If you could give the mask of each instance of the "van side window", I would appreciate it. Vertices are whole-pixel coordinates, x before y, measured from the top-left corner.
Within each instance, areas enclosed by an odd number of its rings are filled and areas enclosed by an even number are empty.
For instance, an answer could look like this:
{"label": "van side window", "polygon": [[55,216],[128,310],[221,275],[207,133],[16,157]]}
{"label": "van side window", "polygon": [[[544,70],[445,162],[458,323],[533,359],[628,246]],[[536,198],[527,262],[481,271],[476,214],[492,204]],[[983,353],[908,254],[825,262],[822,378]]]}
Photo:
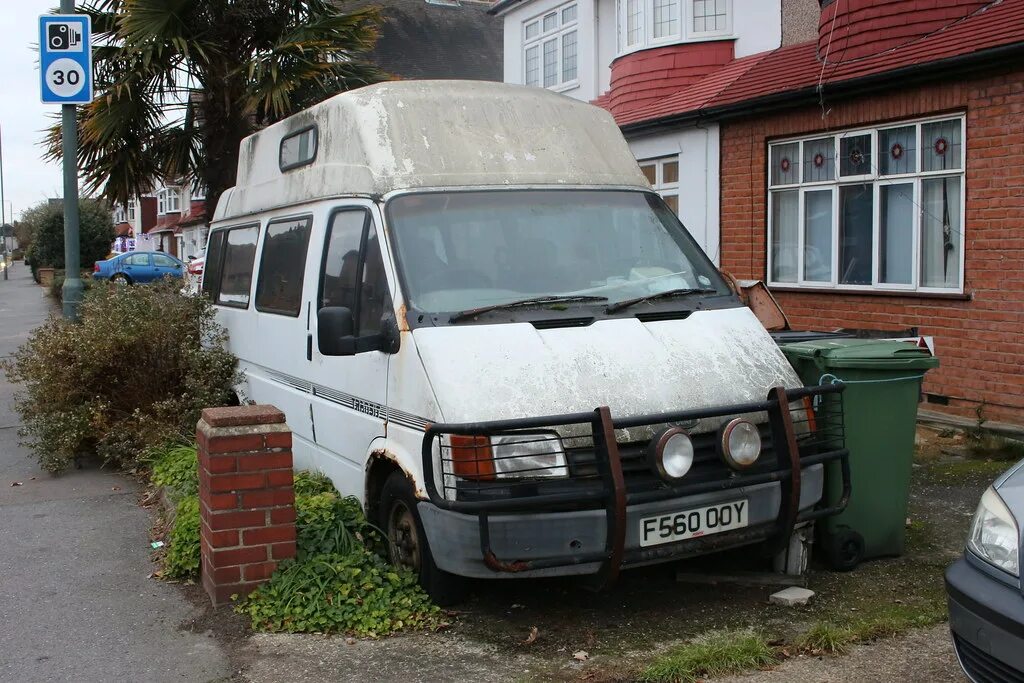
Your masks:
{"label": "van side window", "polygon": [[348,308],[352,311],[358,337],[379,333],[381,318],[385,311],[391,307],[391,299],[387,283],[381,249],[372,217],[364,209],[338,211],[332,216],[321,274],[321,292],[319,307],[339,306]]}
{"label": "van side window", "polygon": [[306,258],[312,218],[304,217],[272,221],[266,227],[258,278],[255,302],[256,310],[296,317],[300,313]]}
{"label": "van side window", "polygon": [[149,255],[144,253],[136,253],[125,259],[125,264],[132,266],[149,266]]}
{"label": "van side window", "polygon": [[223,259],[219,281],[216,304],[242,308],[247,308],[249,304],[251,284],[256,246],[260,227],[254,225],[228,230],[225,239]]}
{"label": "van side window", "polygon": [[226,234],[226,230],[217,230],[210,234],[205,257],[204,270],[202,281],[202,291],[209,296],[212,301],[216,299],[218,285],[219,287],[224,238]]}

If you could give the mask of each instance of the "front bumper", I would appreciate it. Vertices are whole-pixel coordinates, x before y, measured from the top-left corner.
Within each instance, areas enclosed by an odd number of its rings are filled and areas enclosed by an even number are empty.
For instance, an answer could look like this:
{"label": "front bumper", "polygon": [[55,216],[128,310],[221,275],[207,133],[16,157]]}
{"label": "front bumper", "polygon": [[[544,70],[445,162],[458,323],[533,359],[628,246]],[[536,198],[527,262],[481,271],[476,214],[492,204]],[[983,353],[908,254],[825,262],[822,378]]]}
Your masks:
{"label": "front bumper", "polygon": [[[672,560],[768,540],[781,549],[787,543],[795,525],[844,510],[850,494],[849,464],[842,433],[841,384],[793,390],[773,389],[767,400],[754,403],[613,420],[607,407],[586,413],[494,422],[427,426],[423,444],[424,478],[429,499],[418,506],[435,562],[441,569],[464,576],[599,574],[599,583],[613,582],[622,567]],[[757,413],[767,414],[771,452],[757,468],[742,472],[729,471],[712,452],[705,455],[703,476],[689,475],[677,485],[643,479],[645,466],[636,457],[636,446],[616,442],[616,431]],[[566,424],[586,428],[587,448],[576,448],[587,457],[576,459],[566,446],[565,465],[560,466],[561,482],[501,479],[479,469],[481,460],[471,460],[473,470],[461,470],[455,447],[442,445],[445,435],[459,435],[475,449],[487,449],[491,438],[512,434],[524,435]],[[678,542],[640,547],[640,519],[741,499],[749,501],[748,527]],[[807,416],[814,429],[797,436],[791,413],[793,403],[813,398],[823,406]],[[834,466],[843,480],[840,500],[821,505],[825,468]]]}
{"label": "front bumper", "polygon": [[[418,507],[436,564],[440,569],[457,575],[478,578],[565,576],[597,574],[601,569],[601,561],[586,561],[587,557],[603,553],[608,533],[606,513],[600,510],[495,515],[488,517],[490,548],[495,557],[514,558],[524,567],[547,558],[569,556],[570,560],[562,564],[514,572],[496,571],[487,565],[481,553],[479,519],[477,515],[446,510],[424,501]],[[627,568],[680,559],[769,540],[776,532],[776,523],[781,505],[781,486],[777,481],[721,492],[709,493],[677,499],[626,506],[626,535],[622,566]],[[641,519],[736,500],[746,500],[748,505],[749,525],[740,529],[672,543],[642,547],[640,543]],[[819,464],[804,469],[801,476],[800,510],[809,512],[822,498],[824,467]]]}
{"label": "front bumper", "polygon": [[958,660],[968,677],[976,683],[1024,683],[1024,597],[1019,588],[1002,582],[976,567],[967,558],[962,558],[946,569],[945,580],[949,606],[950,627]]}

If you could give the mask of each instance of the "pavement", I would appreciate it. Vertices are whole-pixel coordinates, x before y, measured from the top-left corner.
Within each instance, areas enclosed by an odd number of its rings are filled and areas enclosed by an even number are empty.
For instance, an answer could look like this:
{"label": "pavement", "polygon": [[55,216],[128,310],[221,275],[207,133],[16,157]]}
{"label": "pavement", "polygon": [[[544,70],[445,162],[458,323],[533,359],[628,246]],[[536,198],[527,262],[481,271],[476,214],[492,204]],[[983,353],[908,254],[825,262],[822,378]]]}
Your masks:
{"label": "pavement", "polygon": [[[15,388],[0,372],[0,681],[207,681],[231,678],[233,671],[228,655],[211,633],[188,630],[200,610],[192,605],[178,587],[148,578],[155,568],[149,557],[150,512],[138,505],[141,488],[130,478],[96,468],[72,471],[56,478],[40,470],[33,455],[18,443],[19,418],[12,407]],[[29,269],[19,262],[11,266],[6,282],[0,276],[0,357],[9,357],[56,306],[31,279]]]}

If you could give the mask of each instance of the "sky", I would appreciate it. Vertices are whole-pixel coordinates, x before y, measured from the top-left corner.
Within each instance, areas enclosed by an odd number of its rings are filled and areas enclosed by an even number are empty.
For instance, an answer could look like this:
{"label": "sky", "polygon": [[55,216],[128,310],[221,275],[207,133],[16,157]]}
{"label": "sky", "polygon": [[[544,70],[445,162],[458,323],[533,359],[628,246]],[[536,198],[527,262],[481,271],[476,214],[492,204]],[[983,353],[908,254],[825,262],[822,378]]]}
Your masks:
{"label": "sky", "polygon": [[49,115],[59,114],[60,105],[44,105],[40,102],[37,41],[39,15],[47,13],[57,4],[56,0],[19,0],[4,2],[2,24],[5,28],[5,39],[0,41],[0,130],[2,141],[5,217],[8,222],[19,217],[22,211],[49,197],[63,196],[63,185],[61,165],[42,161],[40,142],[43,138],[42,129],[50,124]]}

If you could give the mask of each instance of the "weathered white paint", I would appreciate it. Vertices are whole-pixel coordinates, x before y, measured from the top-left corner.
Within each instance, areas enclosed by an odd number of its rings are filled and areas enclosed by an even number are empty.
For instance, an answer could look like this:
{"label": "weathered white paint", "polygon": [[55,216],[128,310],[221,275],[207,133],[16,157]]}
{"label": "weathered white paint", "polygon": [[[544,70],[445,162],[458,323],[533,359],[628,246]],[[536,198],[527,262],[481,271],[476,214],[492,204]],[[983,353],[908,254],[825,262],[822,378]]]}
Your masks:
{"label": "weathered white paint", "polygon": [[719,124],[711,123],[700,127],[690,126],[666,133],[632,138],[628,140],[631,151],[638,161],[679,156],[679,216],[684,225],[717,266],[719,262],[720,251],[719,198]]}
{"label": "weathered white paint", "polygon": [[608,406],[614,416],[631,416],[763,400],[772,386],[802,386],[783,354],[750,310],[745,307],[714,311],[698,311],[684,320],[643,323],[634,318],[599,321],[587,327],[538,330],[528,323],[416,329],[413,336],[445,422],[481,421],[588,411],[600,406]]}
{"label": "weathered white paint", "polygon": [[[609,112],[542,89],[475,81],[401,81],[370,86],[341,94],[244,139],[241,145],[237,184],[222,195],[215,214],[215,221],[341,194],[379,196],[395,190],[431,187],[554,185],[613,185],[643,187],[647,185]],[[319,130],[318,152],[314,163],[282,173],[278,163],[281,138],[312,124]]]}

